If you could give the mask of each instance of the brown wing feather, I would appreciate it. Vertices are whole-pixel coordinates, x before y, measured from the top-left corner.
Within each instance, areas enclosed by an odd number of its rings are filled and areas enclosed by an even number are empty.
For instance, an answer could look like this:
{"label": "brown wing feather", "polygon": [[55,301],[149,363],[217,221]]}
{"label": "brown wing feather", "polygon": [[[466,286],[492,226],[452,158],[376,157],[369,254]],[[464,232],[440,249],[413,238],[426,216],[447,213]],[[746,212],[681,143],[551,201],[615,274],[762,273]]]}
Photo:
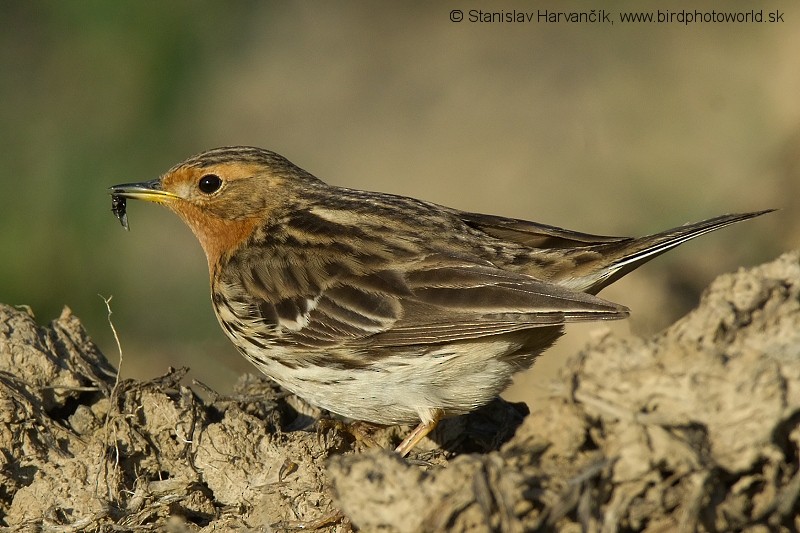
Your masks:
{"label": "brown wing feather", "polygon": [[576,292],[523,275],[485,266],[460,263],[443,266],[441,256],[431,265],[418,264],[407,272],[377,273],[359,276],[341,277],[315,295],[292,299],[291,305],[282,301],[271,304],[278,317],[278,324],[288,326],[282,336],[285,341],[308,346],[327,346],[368,343],[376,348],[416,344],[435,344],[482,337],[537,327],[557,325],[575,321],[624,318],[628,313],[627,308],[584,293]]}
{"label": "brown wing feather", "polygon": [[596,235],[574,231],[535,222],[492,215],[460,211],[448,208],[447,210],[457,217],[468,226],[505,241],[517,243],[532,248],[573,248],[600,244],[619,243],[632,240],[628,237],[620,237]]}

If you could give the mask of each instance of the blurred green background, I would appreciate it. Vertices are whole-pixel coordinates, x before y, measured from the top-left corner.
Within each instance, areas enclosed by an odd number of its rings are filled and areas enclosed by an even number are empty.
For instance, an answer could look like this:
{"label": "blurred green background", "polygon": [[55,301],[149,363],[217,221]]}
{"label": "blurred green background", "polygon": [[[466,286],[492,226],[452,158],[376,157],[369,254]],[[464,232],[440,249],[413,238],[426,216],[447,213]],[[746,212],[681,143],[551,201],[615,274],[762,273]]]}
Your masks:
{"label": "blurred green background", "polygon": [[[614,327],[644,335],[667,325],[695,304],[700,291],[719,273],[768,260],[798,244],[800,174],[800,11],[796,2],[691,2],[682,7],[693,9],[785,10],[782,24],[514,24],[450,22],[450,9],[581,10],[604,7],[580,2],[499,3],[98,1],[62,1],[0,2],[0,180],[0,302],[29,305],[43,324],[58,315],[63,305],[70,306],[113,362],[117,354],[101,295],[112,296],[113,319],[124,349],[124,377],[154,377],[170,366],[189,365],[193,376],[225,392],[241,372],[251,370],[219,331],[209,303],[206,263],[198,243],[176,217],[157,205],[128,202],[131,233],[124,232],[110,213],[109,184],[151,179],[184,158],[210,147],[243,143],[273,149],[323,179],[336,184],[414,196],[463,209],[531,219],[579,230],[607,234],[638,235],[727,212],[777,207],[782,211],[687,244],[605,291],[602,295],[633,307],[633,319]],[[535,380],[583,343],[593,325],[574,331],[509,393],[513,399],[525,398],[539,386]],[[663,2],[616,2],[610,11],[657,9]]]}

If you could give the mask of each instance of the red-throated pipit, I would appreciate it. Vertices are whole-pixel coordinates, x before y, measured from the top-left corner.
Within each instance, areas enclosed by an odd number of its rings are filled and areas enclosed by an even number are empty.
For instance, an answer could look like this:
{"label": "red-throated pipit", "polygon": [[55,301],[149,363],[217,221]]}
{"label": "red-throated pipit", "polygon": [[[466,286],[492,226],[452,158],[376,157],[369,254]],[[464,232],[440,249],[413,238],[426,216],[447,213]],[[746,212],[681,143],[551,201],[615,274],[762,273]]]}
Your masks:
{"label": "red-throated pipit", "polygon": [[628,317],[628,308],[594,296],[598,291],[654,257],[690,239],[766,212],[725,215],[640,238],[596,236],[523,220],[465,212],[406,197],[330,186],[274,152],[252,147],[226,147],[208,151],[184,161],[153,181],[111,187],[114,211],[125,224],[125,197],[165,204],[188,224],[204,249],[209,266],[213,308],[225,333],[248,360],[274,381],[313,404],[351,419],[381,424],[421,423],[396,449],[405,456],[444,417],[467,413],[491,401],[507,386],[515,372],[530,367],[537,355],[554,343],[568,322],[616,319]]}

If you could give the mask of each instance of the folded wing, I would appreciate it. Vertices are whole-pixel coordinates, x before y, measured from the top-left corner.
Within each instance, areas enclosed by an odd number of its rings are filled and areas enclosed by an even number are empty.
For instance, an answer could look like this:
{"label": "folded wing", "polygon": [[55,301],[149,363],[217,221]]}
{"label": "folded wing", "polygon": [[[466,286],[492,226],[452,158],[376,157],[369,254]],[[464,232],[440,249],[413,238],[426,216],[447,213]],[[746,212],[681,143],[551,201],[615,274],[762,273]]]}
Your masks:
{"label": "folded wing", "polygon": [[587,294],[573,291],[520,274],[509,272],[490,266],[454,260],[448,262],[439,257],[417,263],[405,271],[382,270],[356,276],[340,276],[316,294],[299,296],[272,303],[266,293],[260,305],[265,317],[271,317],[283,331],[282,340],[294,344],[315,347],[342,345],[366,345],[385,348],[416,344],[436,344],[483,337],[538,327],[558,325],[577,321],[625,318],[628,314],[628,308]]}

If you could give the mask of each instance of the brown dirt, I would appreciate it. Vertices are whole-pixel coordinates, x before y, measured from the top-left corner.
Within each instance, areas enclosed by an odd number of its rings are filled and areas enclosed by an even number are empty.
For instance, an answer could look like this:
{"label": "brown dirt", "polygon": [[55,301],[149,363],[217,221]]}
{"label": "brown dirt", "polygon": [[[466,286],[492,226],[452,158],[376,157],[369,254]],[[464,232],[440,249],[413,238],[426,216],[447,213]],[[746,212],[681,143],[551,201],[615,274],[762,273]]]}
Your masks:
{"label": "brown dirt", "polygon": [[223,397],[196,386],[202,396],[182,384],[185,368],[150,381],[116,380],[115,372],[68,309],[47,327],[40,327],[28,311],[0,305],[0,523],[15,531],[225,531],[278,531],[300,527],[331,531],[523,531],[559,529],[566,531],[769,530],[798,531],[800,506],[800,251],[756,268],[722,276],[707,289],[698,308],[660,334],[648,339],[599,336],[571,362],[553,386],[552,394],[528,415],[526,407],[498,401],[471,415],[447,421],[410,461],[361,444],[370,437],[386,448],[397,442],[407,428],[352,429],[333,422],[308,426],[320,414],[258,377],[243,376],[233,396]]}

